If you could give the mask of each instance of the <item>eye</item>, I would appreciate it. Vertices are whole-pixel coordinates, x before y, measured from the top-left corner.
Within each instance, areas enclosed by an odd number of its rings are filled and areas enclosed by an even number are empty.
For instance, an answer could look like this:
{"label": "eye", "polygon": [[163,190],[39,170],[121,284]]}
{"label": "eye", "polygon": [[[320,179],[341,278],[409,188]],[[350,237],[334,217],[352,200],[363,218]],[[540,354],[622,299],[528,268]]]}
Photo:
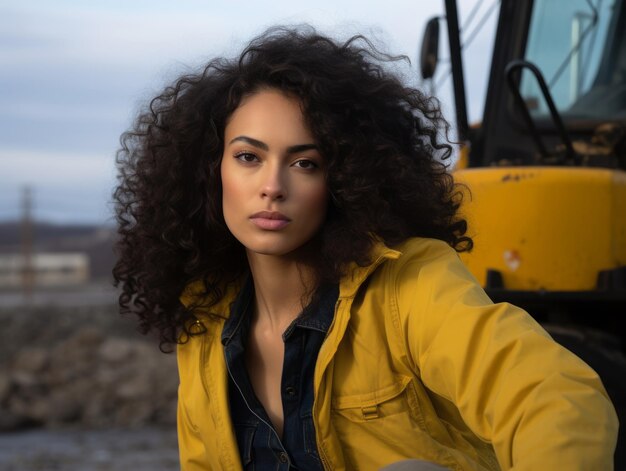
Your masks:
{"label": "eye", "polygon": [[242,151],[235,154],[234,157],[236,159],[243,163],[251,163],[255,162],[259,160],[257,156],[254,154],[250,152],[246,151]]}
{"label": "eye", "polygon": [[315,169],[319,167],[316,163],[310,160],[306,159],[302,159],[295,162],[294,162],[293,166],[307,170],[311,170]]}

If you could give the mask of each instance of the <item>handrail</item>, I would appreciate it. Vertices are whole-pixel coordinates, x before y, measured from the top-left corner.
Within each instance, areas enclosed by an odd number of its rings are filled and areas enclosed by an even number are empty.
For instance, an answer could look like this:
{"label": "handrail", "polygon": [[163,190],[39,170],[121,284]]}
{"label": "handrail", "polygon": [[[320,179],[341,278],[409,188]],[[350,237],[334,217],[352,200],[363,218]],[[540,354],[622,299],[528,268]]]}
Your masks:
{"label": "handrail", "polygon": [[524,118],[542,158],[547,159],[549,154],[534,123],[527,105],[520,92],[518,84],[515,81],[514,73],[519,70],[527,69],[533,73],[539,85],[541,91],[549,109],[553,122],[565,147],[566,157],[575,161],[579,160],[573,148],[572,142],[566,130],[560,115],[554,103],[548,87],[542,74],[538,67],[532,63],[525,60],[517,59],[508,63],[505,70],[508,85]]}

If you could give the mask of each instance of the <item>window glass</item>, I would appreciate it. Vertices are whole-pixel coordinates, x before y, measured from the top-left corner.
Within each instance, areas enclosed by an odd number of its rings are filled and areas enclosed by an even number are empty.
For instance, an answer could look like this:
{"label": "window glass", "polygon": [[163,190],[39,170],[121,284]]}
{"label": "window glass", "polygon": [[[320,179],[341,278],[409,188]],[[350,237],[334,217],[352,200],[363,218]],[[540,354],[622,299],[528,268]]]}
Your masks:
{"label": "window glass", "polygon": [[[532,62],[541,70],[558,110],[568,118],[581,118],[606,117],[612,114],[610,101],[604,95],[616,92],[615,88],[607,87],[614,84],[604,83],[599,75],[606,48],[616,41],[623,41],[621,33],[612,40],[607,34],[611,29],[616,9],[615,0],[535,0],[532,14],[526,52],[526,60]],[[549,112],[536,79],[529,71],[525,70],[522,75],[521,92],[532,114],[536,117],[546,116]],[[624,77],[622,73],[621,83],[622,91],[624,87]]]}

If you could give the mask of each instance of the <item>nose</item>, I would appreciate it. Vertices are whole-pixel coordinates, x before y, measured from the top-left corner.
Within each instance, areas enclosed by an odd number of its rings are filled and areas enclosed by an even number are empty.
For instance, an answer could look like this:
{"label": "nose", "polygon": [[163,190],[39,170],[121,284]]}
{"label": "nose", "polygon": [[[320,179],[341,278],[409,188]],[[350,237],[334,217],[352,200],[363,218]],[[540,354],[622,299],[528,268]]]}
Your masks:
{"label": "nose", "polygon": [[286,186],[285,177],[282,171],[278,166],[268,165],[265,172],[263,172],[263,180],[261,186],[261,196],[263,199],[278,200],[283,200],[286,196]]}

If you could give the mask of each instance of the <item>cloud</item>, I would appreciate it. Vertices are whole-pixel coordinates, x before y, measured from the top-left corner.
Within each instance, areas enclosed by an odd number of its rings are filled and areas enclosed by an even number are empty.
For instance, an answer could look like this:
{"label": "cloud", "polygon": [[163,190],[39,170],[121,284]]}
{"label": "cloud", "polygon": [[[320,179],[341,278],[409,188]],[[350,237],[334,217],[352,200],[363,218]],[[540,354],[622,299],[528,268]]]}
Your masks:
{"label": "cloud", "polygon": [[61,222],[78,221],[101,222],[110,217],[108,203],[115,181],[115,170],[113,158],[105,155],[70,154],[66,153],[29,151],[9,149],[0,149],[0,219],[17,219],[20,211],[20,200],[23,188],[30,187],[34,195],[35,216],[39,219]]}
{"label": "cloud", "polygon": [[64,185],[74,185],[87,188],[93,184],[105,180],[114,180],[114,164],[112,156],[100,155],[76,154],[52,152],[31,151],[18,149],[0,149],[0,184],[30,184],[39,186]]}
{"label": "cloud", "polygon": [[48,4],[35,7],[27,4],[2,11],[6,22],[0,54],[0,61],[7,66],[29,66],[35,64],[43,68],[48,66],[63,67],[74,63],[91,64],[100,67],[107,66],[139,68],[154,65],[165,58],[176,57],[185,60],[211,48],[211,42],[223,47],[231,35],[227,29],[228,22],[222,21],[219,15],[187,11],[175,11],[165,12],[150,8],[140,11],[126,11],[122,8],[114,9],[83,4],[66,9]]}
{"label": "cloud", "polygon": [[96,107],[92,107],[77,103],[52,103],[42,104],[41,102],[27,101],[26,102],[12,103],[4,106],[0,111],[0,118],[11,119],[57,120],[75,120],[80,121],[84,120],[103,121],[116,121],[127,112],[127,106],[121,107],[108,104],[101,104]]}

